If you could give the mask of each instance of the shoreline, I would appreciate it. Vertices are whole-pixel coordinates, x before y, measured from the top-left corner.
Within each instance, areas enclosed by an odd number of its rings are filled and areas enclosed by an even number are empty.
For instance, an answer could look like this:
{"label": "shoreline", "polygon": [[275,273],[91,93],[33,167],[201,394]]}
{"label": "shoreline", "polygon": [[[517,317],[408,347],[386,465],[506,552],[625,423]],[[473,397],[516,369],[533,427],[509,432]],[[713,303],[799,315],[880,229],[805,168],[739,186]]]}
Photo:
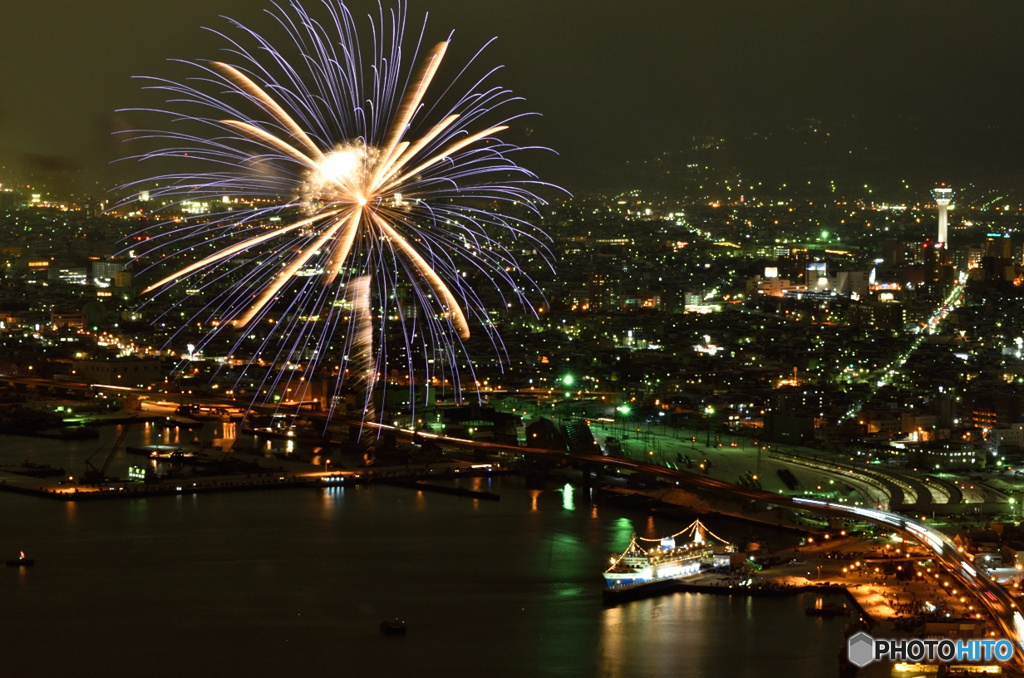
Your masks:
{"label": "shoreline", "polygon": [[505,470],[495,469],[485,472],[458,468],[458,464],[449,464],[441,468],[430,467],[425,471],[410,472],[405,467],[383,468],[378,472],[330,472],[310,474],[268,470],[255,473],[220,476],[197,477],[154,483],[116,481],[100,485],[74,486],[60,485],[52,481],[40,483],[38,477],[28,481],[21,475],[13,479],[0,477],[0,491],[66,502],[120,499],[135,499],[151,497],[295,488],[322,489],[372,484],[389,485],[413,490],[434,492],[468,498],[500,501],[500,495],[490,492],[430,483],[430,480],[440,481],[455,480],[461,477],[492,477],[508,474]]}

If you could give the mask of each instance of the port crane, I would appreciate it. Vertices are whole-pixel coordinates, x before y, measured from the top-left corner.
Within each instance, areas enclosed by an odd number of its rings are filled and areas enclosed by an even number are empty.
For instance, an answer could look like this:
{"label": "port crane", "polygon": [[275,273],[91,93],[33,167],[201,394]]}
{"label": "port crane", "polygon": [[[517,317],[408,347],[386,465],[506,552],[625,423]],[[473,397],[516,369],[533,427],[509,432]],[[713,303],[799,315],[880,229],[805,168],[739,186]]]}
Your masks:
{"label": "port crane", "polygon": [[100,452],[102,448],[98,450],[86,460],[86,470],[82,478],[83,484],[102,484],[105,480],[105,475],[114,457],[124,441],[132,423],[123,424],[113,445],[104,462],[100,468],[96,468],[91,461],[93,457]]}

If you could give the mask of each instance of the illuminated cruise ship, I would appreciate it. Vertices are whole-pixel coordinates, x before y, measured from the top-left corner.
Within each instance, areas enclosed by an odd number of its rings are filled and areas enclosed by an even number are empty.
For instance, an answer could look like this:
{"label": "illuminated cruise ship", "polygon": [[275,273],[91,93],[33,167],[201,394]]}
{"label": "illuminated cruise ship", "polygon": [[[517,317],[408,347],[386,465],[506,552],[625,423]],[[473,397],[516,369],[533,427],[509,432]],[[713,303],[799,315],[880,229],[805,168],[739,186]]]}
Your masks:
{"label": "illuminated cruise ship", "polygon": [[[632,535],[630,544],[622,554],[611,557],[611,566],[603,575],[609,589],[696,574],[700,571],[703,564],[713,564],[715,548],[706,540],[706,533],[728,546],[727,542],[708,532],[701,522],[697,520],[677,534],[657,540],[645,539]],[[692,534],[692,540],[681,545],[677,544],[676,537]],[[651,542],[657,544],[646,550],[639,542]]]}

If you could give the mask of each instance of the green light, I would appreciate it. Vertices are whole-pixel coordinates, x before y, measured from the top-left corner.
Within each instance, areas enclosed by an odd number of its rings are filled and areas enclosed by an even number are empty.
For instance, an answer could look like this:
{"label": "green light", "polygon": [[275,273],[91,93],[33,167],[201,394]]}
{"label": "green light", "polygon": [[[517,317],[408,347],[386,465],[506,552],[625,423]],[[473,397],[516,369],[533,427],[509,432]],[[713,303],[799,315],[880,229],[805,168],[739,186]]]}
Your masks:
{"label": "green light", "polygon": [[828,240],[828,239],[830,235],[828,231],[827,230],[821,232],[821,239],[824,240]]}
{"label": "green light", "polygon": [[621,412],[619,413],[624,414],[628,415],[630,412],[630,408],[627,406],[623,405],[616,408],[616,411]]}
{"label": "green light", "polygon": [[563,488],[562,492],[563,494],[563,508],[566,510],[574,510],[573,489],[571,485],[567,483]]}
{"label": "green light", "polygon": [[574,380],[573,376],[571,375],[567,375],[563,378],[563,382],[566,386],[570,386],[573,384]]}

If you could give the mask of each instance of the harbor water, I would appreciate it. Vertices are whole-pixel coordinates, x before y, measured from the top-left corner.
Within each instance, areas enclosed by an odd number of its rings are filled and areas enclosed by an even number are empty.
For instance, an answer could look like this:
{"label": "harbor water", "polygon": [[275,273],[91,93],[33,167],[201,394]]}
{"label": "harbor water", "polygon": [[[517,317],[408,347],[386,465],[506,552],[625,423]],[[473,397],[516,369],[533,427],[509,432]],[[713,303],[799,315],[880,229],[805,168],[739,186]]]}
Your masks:
{"label": "harbor water", "polygon": [[[71,503],[0,493],[0,555],[11,558],[22,548],[37,562],[33,568],[1,570],[3,661],[6,674],[136,676],[292,675],[599,676],[835,676],[845,620],[808,617],[814,595],[771,599],[681,593],[605,609],[601,595],[609,553],[626,547],[632,532],[654,537],[684,528],[686,520],[652,519],[642,512],[596,504],[578,488],[527,489],[519,477],[465,480],[468,486],[501,494],[499,503],[385,486],[252,492]],[[28,461],[71,466],[104,441],[73,442],[0,437],[0,465]],[[750,527],[705,520],[721,536],[740,542],[750,535]],[[409,635],[389,638],[377,630],[382,619],[404,620]],[[761,534],[757,539],[781,542],[792,537]]]}

